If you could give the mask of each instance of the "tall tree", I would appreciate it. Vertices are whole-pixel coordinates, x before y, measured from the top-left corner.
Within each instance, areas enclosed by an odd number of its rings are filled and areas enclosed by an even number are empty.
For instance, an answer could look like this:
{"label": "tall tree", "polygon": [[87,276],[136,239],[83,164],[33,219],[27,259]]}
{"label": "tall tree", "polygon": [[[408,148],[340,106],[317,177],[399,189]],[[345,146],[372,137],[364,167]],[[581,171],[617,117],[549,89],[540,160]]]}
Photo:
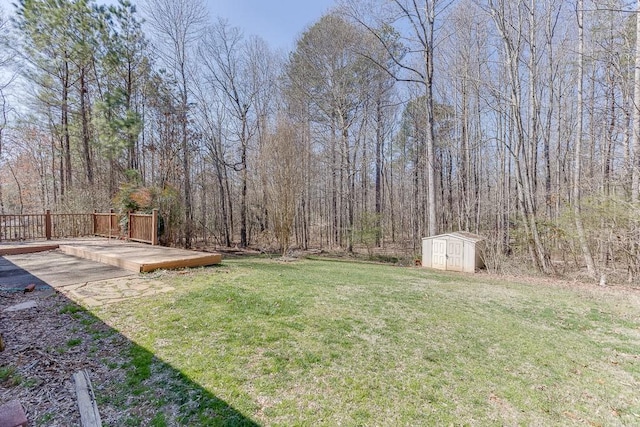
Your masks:
{"label": "tall tree", "polygon": [[110,163],[109,193],[113,195],[116,188],[118,178],[123,176],[124,168],[140,170],[140,148],[138,138],[142,129],[141,108],[144,83],[149,80],[151,63],[147,53],[148,43],[142,30],[135,6],[127,0],[120,0],[117,4],[100,10],[109,25],[103,33],[103,47],[99,59],[99,102],[96,102],[97,118],[101,148],[107,153]]}
{"label": "tall tree", "polygon": [[[503,44],[504,66],[508,77],[507,86],[510,106],[509,117],[513,124],[513,143],[505,141],[515,164],[518,204],[526,236],[527,244],[532,261],[541,271],[548,272],[552,270],[548,252],[544,246],[538,224],[535,206],[534,181],[534,175],[530,158],[533,154],[530,149],[527,140],[525,117],[524,111],[526,104],[523,99],[523,82],[520,68],[523,52],[523,41],[525,34],[522,0],[518,2],[512,2],[503,0],[488,1],[489,13],[495,24]],[[519,25],[512,25],[515,21]]]}
{"label": "tall tree", "polygon": [[[370,102],[373,113],[373,123],[375,124],[374,161],[374,214],[376,235],[375,240],[376,246],[380,247],[383,242],[383,221],[385,201],[384,196],[385,162],[385,144],[389,144],[391,125],[391,121],[388,113],[394,102],[395,79],[386,70],[396,70],[393,60],[382,45],[373,37],[368,37],[366,47],[373,59],[372,64],[370,82],[371,83]],[[391,27],[387,27],[385,37],[387,45],[396,44],[396,50],[402,49],[398,42],[398,34]],[[384,68],[377,65],[384,64]]]}
{"label": "tall tree", "polygon": [[234,118],[233,133],[238,144],[239,159],[234,165],[235,170],[240,173],[241,198],[240,203],[240,245],[245,248],[248,244],[248,150],[251,139],[257,130],[257,123],[256,104],[260,91],[264,89],[267,79],[259,65],[261,60],[268,60],[269,53],[262,43],[246,43],[239,29],[231,27],[223,20],[219,20],[216,25],[212,26],[200,45],[200,58],[205,67],[205,77],[213,90],[219,91],[223,97],[230,116]]}
{"label": "tall tree", "polygon": [[147,0],[146,11],[149,23],[158,37],[157,44],[160,48],[160,55],[177,83],[179,100],[180,126],[181,133],[180,142],[182,153],[184,212],[184,237],[185,247],[190,248],[192,244],[193,224],[193,209],[191,183],[191,170],[190,166],[191,150],[189,143],[189,88],[190,72],[189,68],[192,54],[197,41],[201,36],[206,20],[206,9],[201,0]]}
{"label": "tall tree", "polygon": [[573,183],[572,189],[574,218],[580,247],[587,267],[588,274],[595,279],[596,271],[595,266],[587,240],[582,218],[581,207],[581,197],[580,184],[582,177],[582,147],[583,131],[584,79],[584,11],[583,0],[577,0],[577,11],[578,39],[578,70],[577,111],[576,115],[577,125],[574,148]]}
{"label": "tall tree", "polygon": [[330,195],[324,210],[327,216],[326,223],[331,225],[328,234],[332,245],[346,245],[347,250],[352,250],[355,218],[356,198],[355,189],[358,146],[361,142],[356,134],[357,126],[370,84],[372,63],[358,53],[358,48],[364,41],[362,32],[335,13],[324,16],[303,34],[290,58],[287,73],[291,85],[295,90],[309,101],[310,117],[314,124],[321,129],[323,151],[328,179],[326,194]]}
{"label": "tall tree", "polygon": [[234,222],[233,208],[234,208],[230,174],[231,161],[227,159],[228,152],[225,142],[225,125],[228,115],[222,101],[223,96],[216,90],[212,90],[211,82],[207,81],[206,73],[200,73],[202,78],[196,80],[197,87],[196,98],[200,108],[197,117],[199,130],[203,135],[205,150],[205,161],[207,165],[213,165],[213,172],[217,186],[213,185],[209,186],[207,194],[202,197],[211,197],[214,189],[217,190],[218,208],[215,213],[217,218],[219,240],[228,247],[232,245]]}
{"label": "tall tree", "polygon": [[634,103],[633,114],[633,131],[632,138],[633,142],[631,151],[632,167],[632,186],[631,197],[632,203],[637,203],[640,199],[640,0],[636,4],[636,18],[635,57],[635,61],[633,87],[633,99]]}
{"label": "tall tree", "polygon": [[269,136],[262,152],[266,175],[267,183],[269,210],[271,214],[274,232],[283,256],[285,256],[290,247],[291,236],[298,202],[303,183],[301,176],[305,171],[300,170],[298,156],[301,139],[294,123],[289,122],[285,117],[278,117],[275,132]]}
{"label": "tall tree", "polygon": [[55,128],[61,151],[59,185],[61,196],[72,186],[72,161],[70,119],[71,90],[73,82],[72,71],[72,57],[74,49],[74,36],[69,25],[73,20],[71,13],[73,9],[72,4],[67,0],[21,0],[17,6],[16,21],[18,28],[23,35],[22,39],[24,44],[20,50],[30,65],[25,71],[28,78],[40,87],[39,96],[42,100],[59,110],[59,121]]}
{"label": "tall tree", "polygon": [[[425,115],[426,119],[425,148],[425,164],[427,183],[428,235],[438,234],[435,162],[434,103],[434,72],[436,19],[451,3],[450,1],[428,0],[419,1],[409,0],[392,0],[372,9],[370,3],[353,1],[345,4],[347,13],[376,37],[391,57],[394,64],[398,66],[398,71],[391,70],[383,64],[379,64],[399,81],[420,84],[424,90]],[[399,42],[407,47],[402,50],[397,50],[397,42],[385,38],[385,29],[389,27],[394,27],[400,36]]]}
{"label": "tall tree", "polygon": [[[5,79],[0,79],[0,162],[2,162],[3,156],[3,140],[8,121],[8,110],[9,108],[5,91],[10,83],[3,80]],[[2,8],[0,8],[0,46],[8,47],[8,38],[6,34],[7,25]],[[0,73],[4,73],[7,71],[6,67],[9,63],[9,59],[8,55],[0,54]],[[2,186],[2,182],[0,180],[0,215],[5,214],[5,210]],[[4,48],[2,52],[8,52]]]}

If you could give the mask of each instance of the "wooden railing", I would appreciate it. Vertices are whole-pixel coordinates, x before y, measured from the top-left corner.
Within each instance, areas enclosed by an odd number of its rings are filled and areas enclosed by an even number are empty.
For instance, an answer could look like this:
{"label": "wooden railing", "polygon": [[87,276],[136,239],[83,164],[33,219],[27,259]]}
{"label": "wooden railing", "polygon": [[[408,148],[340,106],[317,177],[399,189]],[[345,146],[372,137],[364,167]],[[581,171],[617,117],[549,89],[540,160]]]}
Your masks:
{"label": "wooden railing", "polygon": [[71,238],[89,236],[94,234],[93,223],[93,214],[45,214],[45,225],[49,224],[51,232],[45,235],[45,238],[49,239],[54,238]]}
{"label": "wooden railing", "polygon": [[[120,225],[119,216],[113,212],[109,213],[69,214],[64,213],[53,214],[48,210],[43,214],[9,215],[0,215],[0,242],[7,241],[18,241],[59,238],[74,238],[92,236],[115,238],[123,237]],[[138,214],[128,213],[129,222],[128,239],[157,245],[158,241],[157,231],[158,227],[158,211],[154,210],[152,214]]]}
{"label": "wooden railing", "polygon": [[4,215],[0,216],[0,241],[5,241],[34,240],[40,238],[44,238],[47,234],[47,224],[45,215],[39,214],[31,214],[27,215]]}

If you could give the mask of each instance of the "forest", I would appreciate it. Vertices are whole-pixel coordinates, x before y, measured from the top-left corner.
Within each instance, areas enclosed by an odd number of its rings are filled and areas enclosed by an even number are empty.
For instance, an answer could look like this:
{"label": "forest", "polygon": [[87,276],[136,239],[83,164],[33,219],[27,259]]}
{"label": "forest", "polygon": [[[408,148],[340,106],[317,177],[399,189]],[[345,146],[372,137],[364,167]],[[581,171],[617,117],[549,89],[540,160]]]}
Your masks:
{"label": "forest", "polygon": [[202,0],[121,0],[104,5],[92,0],[20,0],[0,16],[0,214],[55,212],[142,211],[158,208],[163,221],[162,242],[167,245],[253,248],[265,251],[323,250],[411,259],[419,256],[422,237],[455,231],[469,231],[487,237],[486,264],[491,271],[534,270],[544,274],[570,274],[598,283],[636,281],[640,272],[640,76],[640,4],[618,0],[337,0],[333,9],[302,30],[289,53],[275,49],[258,36],[247,34],[211,12]]}

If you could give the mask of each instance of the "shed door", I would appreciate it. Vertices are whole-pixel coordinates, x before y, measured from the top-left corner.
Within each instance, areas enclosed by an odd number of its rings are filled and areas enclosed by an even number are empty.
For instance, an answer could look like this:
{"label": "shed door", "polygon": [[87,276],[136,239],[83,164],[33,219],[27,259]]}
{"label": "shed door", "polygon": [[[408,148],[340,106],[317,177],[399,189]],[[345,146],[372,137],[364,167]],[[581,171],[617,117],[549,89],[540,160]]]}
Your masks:
{"label": "shed door", "polygon": [[432,268],[446,270],[447,266],[447,240],[443,239],[434,239],[432,249]]}
{"label": "shed door", "polygon": [[447,270],[456,271],[463,271],[463,262],[464,244],[462,241],[454,239],[448,239],[446,258],[447,264]]}

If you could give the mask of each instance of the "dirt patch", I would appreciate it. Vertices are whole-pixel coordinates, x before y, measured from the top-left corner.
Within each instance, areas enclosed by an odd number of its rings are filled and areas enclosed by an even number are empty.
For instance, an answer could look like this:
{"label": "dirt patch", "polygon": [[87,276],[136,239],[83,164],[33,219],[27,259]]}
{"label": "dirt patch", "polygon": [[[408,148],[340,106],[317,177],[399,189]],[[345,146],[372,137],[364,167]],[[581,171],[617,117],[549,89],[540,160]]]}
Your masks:
{"label": "dirt patch", "polygon": [[591,283],[581,280],[546,276],[508,275],[503,275],[485,272],[476,273],[476,278],[486,281],[505,282],[554,287],[574,290],[594,295],[620,295],[628,297],[640,303],[640,286],[620,284],[613,284],[605,286],[600,286],[595,283]]}
{"label": "dirt patch", "polygon": [[[30,425],[64,426],[79,425],[80,421],[72,375],[82,369],[87,369],[97,394],[123,381],[125,374],[122,368],[130,343],[126,339],[55,291],[49,290],[25,294],[17,293],[0,293],[0,331],[7,347],[0,355],[0,405],[16,398],[23,405]],[[121,415],[117,410],[108,406],[101,406],[100,411],[104,425],[117,425]],[[35,301],[36,307],[6,312],[5,309],[28,301]]]}

